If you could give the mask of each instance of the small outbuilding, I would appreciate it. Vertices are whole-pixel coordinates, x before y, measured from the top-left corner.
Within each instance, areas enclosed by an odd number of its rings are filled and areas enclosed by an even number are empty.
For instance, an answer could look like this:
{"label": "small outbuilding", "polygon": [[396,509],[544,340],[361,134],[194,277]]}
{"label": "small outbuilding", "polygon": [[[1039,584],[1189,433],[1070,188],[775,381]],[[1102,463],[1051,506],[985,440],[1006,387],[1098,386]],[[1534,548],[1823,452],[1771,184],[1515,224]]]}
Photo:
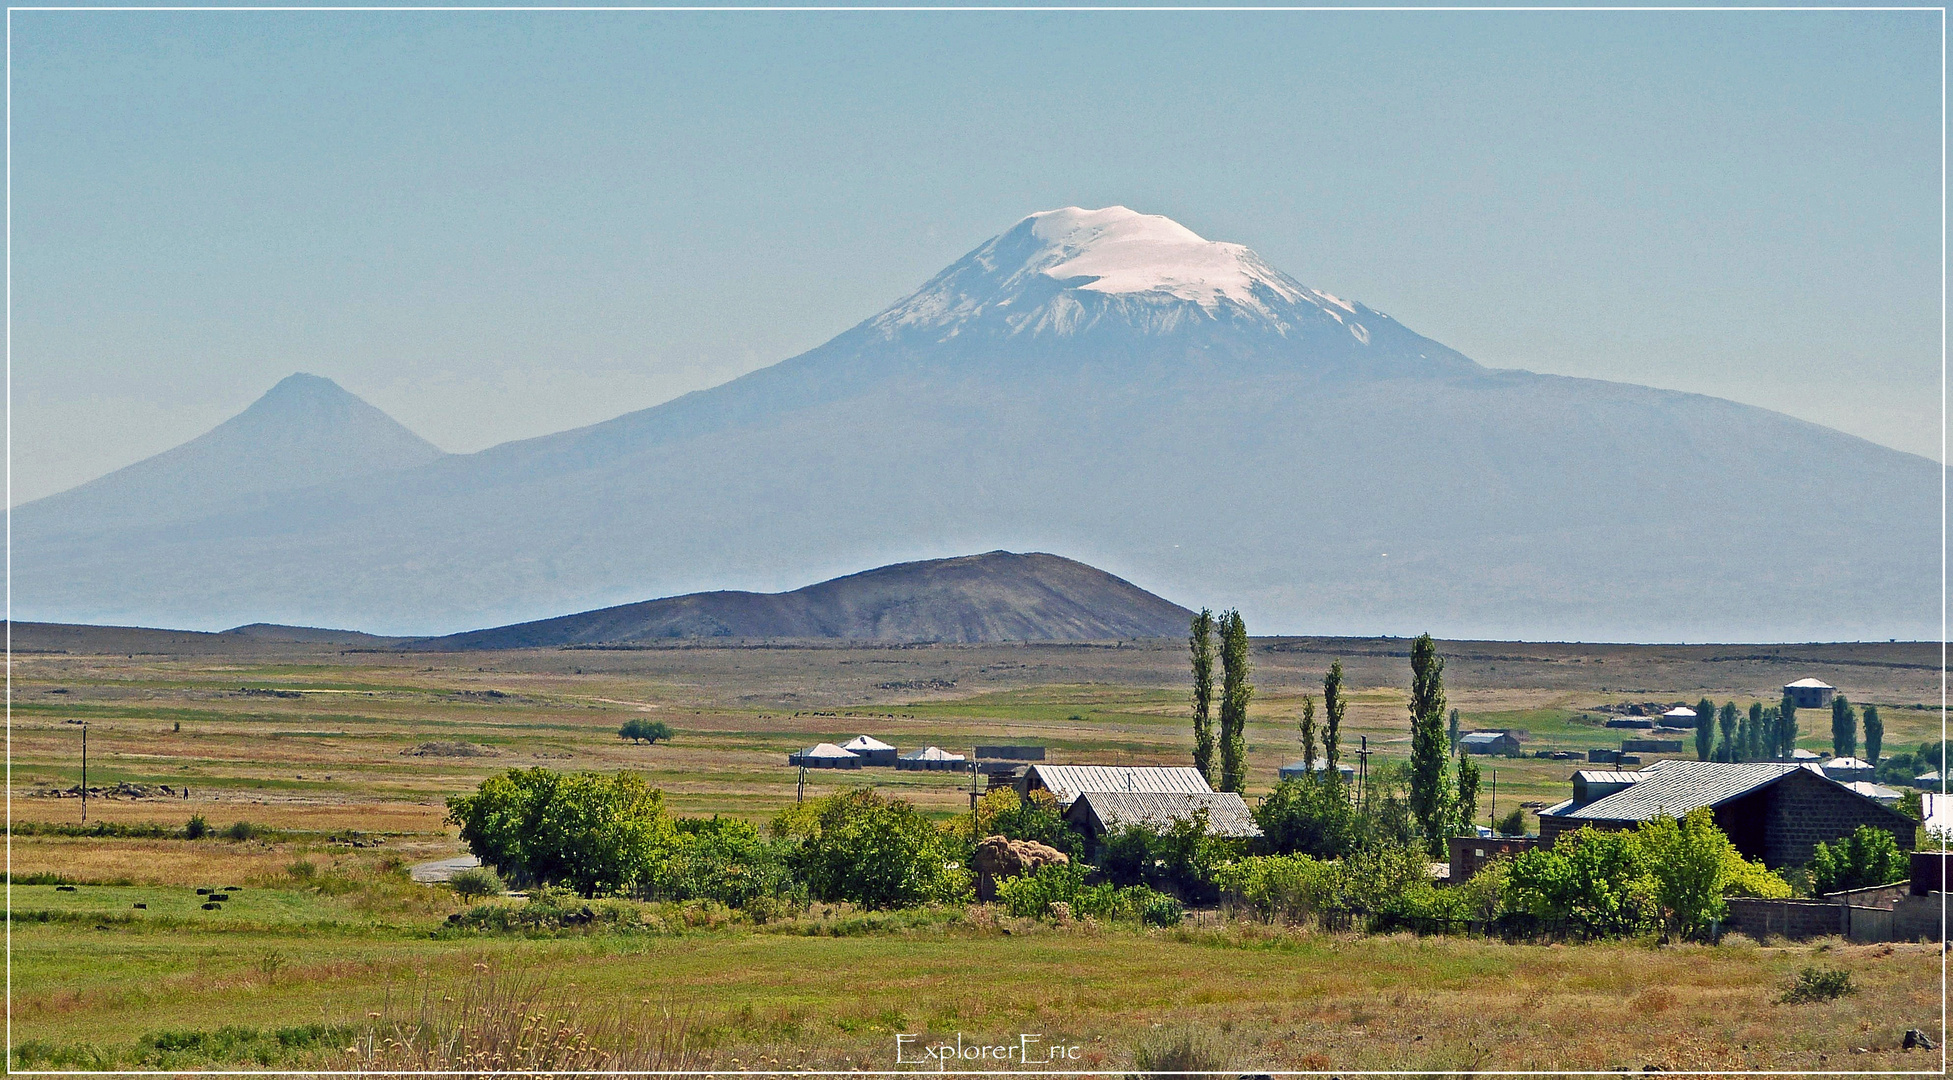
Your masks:
{"label": "small outbuilding", "polygon": [[1803,748],[1794,748],[1790,756],[1790,760],[1797,763],[1814,763],[1822,760],[1822,755]]}
{"label": "small outbuilding", "polygon": [[896,769],[908,771],[966,771],[969,762],[963,755],[947,752],[933,745],[898,757],[896,761]]}
{"label": "small outbuilding", "polygon": [[1782,688],[1784,696],[1797,708],[1824,708],[1830,706],[1835,695],[1835,687],[1814,678],[1805,678],[1787,684]]}
{"label": "small outbuilding", "polygon": [[1915,788],[1938,790],[1943,786],[1942,773],[1937,770],[1932,770],[1914,777],[1911,782]]}
{"label": "small outbuilding", "polygon": [[821,743],[789,756],[789,765],[810,768],[859,769],[863,763],[861,758],[833,743]]}
{"label": "small outbuilding", "polygon": [[1876,770],[1872,764],[1862,759],[1854,757],[1835,757],[1822,763],[1820,767],[1826,777],[1845,783],[1856,781],[1868,781],[1872,779]]}
{"label": "small outbuilding", "polygon": [[1666,711],[1662,716],[1663,726],[1678,728],[1692,728],[1697,725],[1698,715],[1694,709],[1683,707],[1677,707]]}
{"label": "small outbuilding", "polygon": [[[1279,767],[1278,776],[1280,780],[1300,779],[1310,775],[1324,773],[1330,768],[1326,757],[1318,757],[1312,762],[1296,761]],[[1335,768],[1338,775],[1347,782],[1355,778],[1355,769],[1346,763],[1338,762]]]}
{"label": "small outbuilding", "polygon": [[865,734],[841,744],[841,748],[861,758],[864,765],[875,766],[895,766],[897,756],[897,748]]}
{"label": "small outbuilding", "polygon": [[1507,731],[1473,731],[1462,736],[1459,743],[1459,749],[1466,753],[1483,755],[1516,756],[1521,749],[1519,740]]}

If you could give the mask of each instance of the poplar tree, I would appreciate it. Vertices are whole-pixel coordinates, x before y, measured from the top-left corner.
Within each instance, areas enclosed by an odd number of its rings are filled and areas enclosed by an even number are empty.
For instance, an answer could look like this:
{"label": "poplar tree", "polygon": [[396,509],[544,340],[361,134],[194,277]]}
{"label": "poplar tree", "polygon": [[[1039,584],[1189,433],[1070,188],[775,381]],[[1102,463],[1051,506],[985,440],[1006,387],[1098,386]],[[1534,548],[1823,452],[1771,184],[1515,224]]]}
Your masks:
{"label": "poplar tree", "polygon": [[1447,736],[1450,748],[1455,750],[1462,738],[1462,733],[1459,712],[1455,707],[1449,711],[1447,727]]}
{"label": "poplar tree", "polygon": [[1331,775],[1340,778],[1336,768],[1339,762],[1340,733],[1347,706],[1342,694],[1343,672],[1340,660],[1335,660],[1324,678],[1324,714],[1325,724],[1323,736],[1324,753]]}
{"label": "poplar tree", "polygon": [[1866,758],[1872,765],[1877,765],[1882,746],[1883,728],[1881,719],[1875,705],[1868,704],[1864,709],[1863,717]]}
{"label": "poplar tree", "polygon": [[1709,761],[1714,753],[1715,733],[1715,719],[1713,709],[1709,708],[1706,701],[1697,704],[1696,713],[1696,722],[1695,743],[1699,761]]}
{"label": "poplar tree", "polygon": [[1411,651],[1412,681],[1409,704],[1412,741],[1408,797],[1409,809],[1424,834],[1428,848],[1434,855],[1440,853],[1445,839],[1442,835],[1454,801],[1448,769],[1449,754],[1444,723],[1445,699],[1442,681],[1443,659],[1436,654],[1434,641],[1427,632],[1414,640]]}
{"label": "poplar tree", "polygon": [[1475,835],[1475,826],[1480,780],[1480,768],[1469,754],[1460,753],[1458,757],[1456,817],[1459,832],[1468,835]]}
{"label": "poplar tree", "polygon": [[1762,718],[1768,757],[1773,760],[1785,760],[1788,756],[1788,751],[1783,745],[1783,729],[1780,710],[1778,706],[1773,705],[1763,710]]}
{"label": "poplar tree", "polygon": [[1770,734],[1764,726],[1764,708],[1760,702],[1753,702],[1748,711],[1748,737],[1745,742],[1746,752],[1746,760],[1755,761],[1763,760],[1769,756],[1767,745]]}
{"label": "poplar tree", "polygon": [[1724,704],[1718,715],[1718,723],[1721,733],[1721,742],[1718,753],[1718,761],[1733,762],[1737,760],[1737,749],[1734,742],[1738,724],[1737,710],[1733,702]]}
{"label": "poplar tree", "polygon": [[1245,726],[1248,704],[1254,690],[1250,681],[1249,641],[1244,621],[1237,610],[1230,609],[1220,619],[1221,653],[1223,677],[1220,719],[1221,782],[1218,790],[1240,793],[1245,781]]}
{"label": "poplar tree", "polygon": [[1747,713],[1738,713],[1738,727],[1732,761],[1750,761],[1750,747],[1753,733],[1750,719]]}
{"label": "poplar tree", "polygon": [[1850,757],[1855,755],[1857,746],[1857,715],[1843,694],[1833,697],[1832,710],[1832,742],[1834,757]]}
{"label": "poplar tree", "polygon": [[1783,758],[1788,761],[1793,758],[1798,737],[1797,708],[1792,697],[1786,692],[1779,706],[1779,736],[1778,740]]}
{"label": "poplar tree", "polygon": [[1312,696],[1305,696],[1305,702],[1299,726],[1301,734],[1303,761],[1310,779],[1315,779],[1316,738],[1315,704]]}
{"label": "poplar tree", "polygon": [[1213,639],[1215,623],[1211,610],[1204,608],[1190,621],[1190,646],[1193,686],[1193,701],[1194,765],[1211,786],[1218,779],[1215,770],[1215,741],[1212,718],[1214,648]]}

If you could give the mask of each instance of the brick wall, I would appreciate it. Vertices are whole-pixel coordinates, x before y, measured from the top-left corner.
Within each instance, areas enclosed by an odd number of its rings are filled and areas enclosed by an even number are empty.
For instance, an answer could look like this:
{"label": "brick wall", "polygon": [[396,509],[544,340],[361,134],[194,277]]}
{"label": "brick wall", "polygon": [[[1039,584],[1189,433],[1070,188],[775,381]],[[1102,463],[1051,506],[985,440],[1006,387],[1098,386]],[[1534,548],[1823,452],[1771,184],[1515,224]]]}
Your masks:
{"label": "brick wall", "polygon": [[1540,846],[1542,842],[1539,838],[1502,837],[1497,838],[1453,837],[1449,839],[1449,882],[1455,885],[1473,876],[1485,863],[1503,855],[1514,855]]}
{"label": "brick wall", "polygon": [[1762,818],[1762,860],[1772,869],[1808,863],[1818,842],[1832,842],[1849,835],[1862,824],[1889,830],[1902,850],[1915,847],[1916,822],[1806,770],[1797,770],[1772,786],[1724,809],[1759,814]]}

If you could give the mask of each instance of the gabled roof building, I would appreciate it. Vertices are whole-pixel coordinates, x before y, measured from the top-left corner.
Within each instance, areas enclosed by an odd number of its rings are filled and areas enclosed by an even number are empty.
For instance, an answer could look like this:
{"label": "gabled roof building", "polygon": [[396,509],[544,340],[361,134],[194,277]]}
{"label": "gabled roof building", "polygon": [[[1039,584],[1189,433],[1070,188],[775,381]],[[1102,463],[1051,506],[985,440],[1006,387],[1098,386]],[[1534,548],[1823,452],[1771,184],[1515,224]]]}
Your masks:
{"label": "gabled roof building", "polygon": [[860,757],[832,743],[822,743],[790,755],[788,765],[809,768],[834,768],[859,769],[863,763]]}
{"label": "gabled roof building", "polygon": [[1252,838],[1262,834],[1250,815],[1249,807],[1238,793],[1200,792],[1082,792],[1065,811],[1065,820],[1084,835],[1089,849],[1094,849],[1102,838],[1131,825],[1162,831],[1178,821],[1192,820],[1205,813],[1208,835],[1231,838]]}
{"label": "gabled roof building", "polygon": [[896,765],[897,749],[891,745],[864,734],[844,743],[840,747],[861,758],[864,765],[881,766],[892,766]]}
{"label": "gabled roof building", "polygon": [[1697,808],[1710,808],[1718,825],[1741,853],[1774,869],[1808,862],[1817,843],[1835,841],[1865,824],[1890,831],[1902,849],[1914,847],[1916,821],[1829,778],[1814,767],[1789,763],[1728,763],[1664,760],[1636,772],[1581,771],[1574,775],[1574,798],[1539,811],[1541,840],[1551,843],[1563,834],[1588,825],[1605,829],[1630,828],[1661,815],[1678,818]]}
{"label": "gabled roof building", "polygon": [[1786,684],[1782,689],[1785,696],[1797,708],[1821,708],[1830,706],[1835,693],[1835,687],[1814,678],[1805,678]]}
{"label": "gabled roof building", "polygon": [[896,766],[899,770],[916,771],[965,771],[969,761],[962,755],[945,751],[938,747],[930,746],[899,756],[896,761]]}
{"label": "gabled roof building", "polygon": [[1213,789],[1198,770],[1190,766],[1146,766],[1057,765],[1040,763],[1029,766],[1018,784],[1020,794],[1042,789],[1050,792],[1061,807],[1067,807],[1082,794],[1089,792],[1107,792],[1149,794],[1211,794]]}

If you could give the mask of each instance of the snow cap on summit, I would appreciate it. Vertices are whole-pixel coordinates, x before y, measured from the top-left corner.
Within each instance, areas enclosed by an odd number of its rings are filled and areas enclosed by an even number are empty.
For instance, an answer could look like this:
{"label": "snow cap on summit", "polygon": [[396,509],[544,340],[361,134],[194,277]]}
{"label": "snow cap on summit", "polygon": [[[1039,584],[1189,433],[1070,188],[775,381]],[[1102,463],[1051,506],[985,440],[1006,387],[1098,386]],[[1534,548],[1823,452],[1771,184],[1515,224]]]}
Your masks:
{"label": "snow cap on summit", "polygon": [[1372,325],[1388,317],[1296,282],[1241,244],[1210,241],[1169,218],[1114,206],[1093,210],[1070,207],[1030,214],[944,270],[921,288],[868,321],[867,327],[886,336],[919,331],[942,340],[968,332],[1071,335],[1108,321],[1146,332],[1168,332],[1203,323],[1224,322],[1285,335],[1303,325],[1314,325],[1368,344]]}
{"label": "snow cap on summit", "polygon": [[1224,299],[1246,304],[1255,304],[1253,285],[1262,284],[1286,300],[1300,300],[1302,291],[1270,268],[1244,245],[1207,240],[1166,216],[1142,214],[1120,205],[1097,210],[1070,207],[1037,213],[1026,218],[1032,235],[1046,246],[1032,265],[1046,276],[1063,282],[1085,277],[1096,279],[1075,287],[1102,293],[1161,292],[1209,306]]}

